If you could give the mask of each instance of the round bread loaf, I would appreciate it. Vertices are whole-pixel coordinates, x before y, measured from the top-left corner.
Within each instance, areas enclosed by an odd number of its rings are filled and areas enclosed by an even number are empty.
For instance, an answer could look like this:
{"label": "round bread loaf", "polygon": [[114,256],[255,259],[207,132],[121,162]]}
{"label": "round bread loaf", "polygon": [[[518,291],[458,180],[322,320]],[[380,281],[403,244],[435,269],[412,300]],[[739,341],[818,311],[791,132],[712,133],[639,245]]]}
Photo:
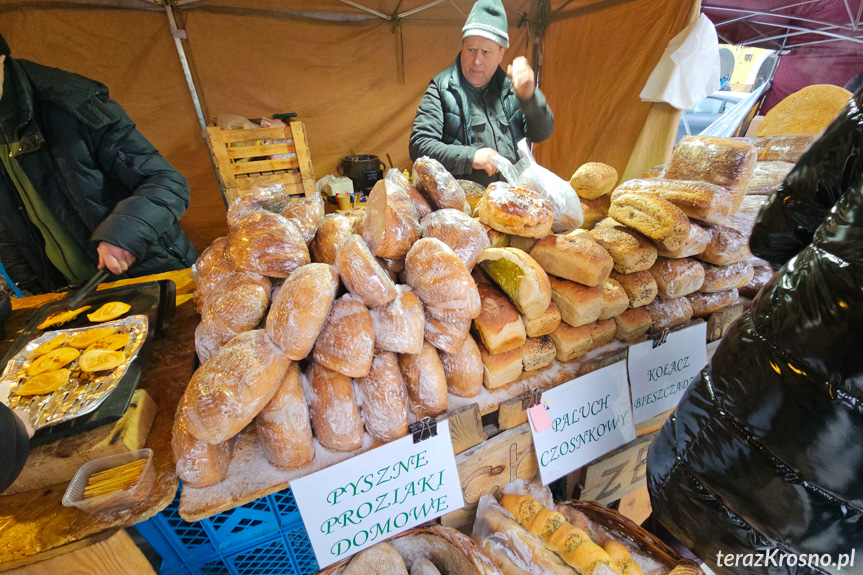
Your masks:
{"label": "round bread loaf", "polygon": [[327,214],[323,218],[316,234],[310,245],[311,251],[314,261],[331,265],[335,264],[337,251],[340,244],[352,234],[352,226],[349,219],[339,214]]}
{"label": "round bread loaf", "polygon": [[421,219],[433,211],[428,202],[410,182],[398,169],[392,168],[385,173],[385,180],[391,185],[404,190],[408,195],[417,213],[417,218]]}
{"label": "round bread loaf", "polygon": [[439,210],[449,208],[463,210],[466,202],[465,193],[453,176],[448,172],[440,162],[425,155],[414,162],[412,180],[418,190],[427,194],[436,205]]}
{"label": "round bread loaf", "polygon": [[414,355],[406,354],[399,356],[398,361],[407,389],[411,412],[419,419],[427,416],[434,417],[447,411],[447,382],[443,366],[436,349],[425,341],[420,352]]}
{"label": "round bread loaf", "polygon": [[599,162],[589,162],[579,167],[570,179],[570,184],[579,196],[588,200],[592,200],[611,192],[615,185],[618,179],[618,174],[615,168]]}
{"label": "round bread loaf", "polygon": [[263,318],[266,313],[272,288],[270,280],[257,274],[238,272],[223,279],[208,295],[202,310],[202,322],[209,325],[208,333],[216,337],[222,346],[237,334],[253,329]]}
{"label": "round bread loaf", "polygon": [[365,218],[367,217],[367,210],[365,206],[354,208],[342,212],[341,215],[347,218],[351,223],[352,229],[352,233],[359,235],[361,235],[364,227]]}
{"label": "round bread loaf", "polygon": [[226,476],[238,436],[214,445],[198,440],[187,430],[182,415],[184,401],[180,400],[174,421],[171,443],[177,476],[187,485],[194,488],[201,488],[213,485],[222,481]]}
{"label": "round bread loaf", "polygon": [[487,189],[483,197],[477,205],[477,213],[481,222],[500,232],[526,237],[539,238],[547,236],[551,231],[554,219],[554,211],[551,203],[535,192],[528,190],[514,187],[502,182],[494,182]]}
{"label": "round bread loaf", "polygon": [[193,277],[195,281],[195,288],[194,297],[197,313],[202,311],[204,302],[208,294],[216,284],[229,275],[235,272],[229,261],[224,256],[224,250],[228,238],[222,237],[217,239],[203,251],[192,268]]}
{"label": "round bread loaf", "polygon": [[425,238],[416,242],[407,255],[405,261],[405,280],[413,289],[431,315],[445,321],[464,320],[472,319],[480,313],[480,300],[475,283],[464,263],[449,246],[436,238]]}
{"label": "round bread loaf", "polygon": [[368,374],[374,354],[374,336],[372,319],[369,311],[361,301],[350,295],[345,295],[334,302],[315,344],[313,354],[314,360],[323,366],[350,377],[362,377]]}
{"label": "round bread loaf", "polygon": [[327,449],[343,452],[356,450],[362,446],[364,430],[351,379],[347,376],[331,370],[314,362],[306,374],[306,386],[305,394],[310,409],[311,423],[316,439]]}
{"label": "round bread loaf", "polygon": [[402,285],[396,285],[398,296],[389,303],[370,310],[374,329],[375,345],[380,349],[392,352],[414,354],[419,353],[422,347],[425,319],[423,306],[410,287]]}
{"label": "round bread loaf", "polygon": [[361,552],[353,558],[340,575],[408,575],[404,562],[397,550],[391,544],[383,542],[375,545]]}
{"label": "round bread loaf", "polygon": [[323,217],[325,208],[323,198],[320,194],[313,194],[312,196],[297,198],[292,198],[291,202],[286,208],[281,211],[281,215],[286,218],[295,223],[307,244],[314,238]]}
{"label": "round bread loaf", "polygon": [[437,238],[449,246],[459,257],[464,263],[468,270],[472,270],[481,253],[490,246],[488,235],[478,220],[470,217],[458,210],[446,209],[434,212],[422,219],[421,225],[423,238]]}
{"label": "round bread loaf", "polygon": [[376,183],[368,197],[366,218],[364,222],[362,235],[371,252],[378,257],[393,259],[402,258],[421,234],[417,212],[406,190],[389,180],[381,180]]}
{"label": "round bread loaf", "polygon": [[441,321],[430,314],[425,309],[424,339],[439,350],[451,353],[457,353],[461,348],[465,340],[468,336],[471,324],[470,320]]}
{"label": "round bread loaf", "polygon": [[207,362],[209,358],[216,354],[226,342],[222,340],[221,334],[215,333],[215,330],[211,324],[202,321],[196,326],[195,333],[195,347],[199,362],[202,365]]}
{"label": "round bread loaf", "polygon": [[408,431],[408,397],[396,357],[392,352],[383,351],[374,356],[369,373],[365,376],[356,380],[356,390],[358,401],[362,406],[362,414],[366,430],[376,441],[384,443],[403,437]]}
{"label": "round bread loaf", "polygon": [[302,384],[302,375],[297,363],[292,363],[272,399],[256,417],[257,434],[269,463],[280,469],[292,469],[304,466],[312,462],[315,454],[309,411],[304,395]]}
{"label": "round bread loaf", "polygon": [[476,341],[471,337],[467,337],[459,351],[453,354],[442,351],[439,355],[443,368],[449,393],[459,397],[473,397],[477,395],[482,387],[483,381],[483,366],[480,351]]}
{"label": "round bread loaf", "polygon": [[296,225],[278,214],[258,211],[251,214],[241,220],[238,227],[228,234],[225,255],[235,269],[256,273],[269,277],[287,277],[294,269],[310,263],[310,255],[304,239]]}
{"label": "round bread loaf", "polygon": [[336,267],[345,287],[368,307],[377,307],[392,301],[397,295],[394,283],[376,260],[362,238],[354,234],[343,241],[336,254]]}

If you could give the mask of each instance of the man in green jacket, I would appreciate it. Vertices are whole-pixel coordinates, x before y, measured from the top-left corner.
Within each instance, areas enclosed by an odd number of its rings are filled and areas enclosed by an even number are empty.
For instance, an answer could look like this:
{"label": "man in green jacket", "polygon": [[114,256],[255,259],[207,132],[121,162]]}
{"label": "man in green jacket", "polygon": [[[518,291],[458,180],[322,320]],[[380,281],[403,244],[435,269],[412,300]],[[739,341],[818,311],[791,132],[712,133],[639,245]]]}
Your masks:
{"label": "man in green jacket", "polygon": [[412,160],[427,155],[441,162],[453,175],[486,185],[501,178],[491,158],[499,154],[514,163],[518,159],[517,144],[524,136],[534,143],[550,138],[554,125],[553,115],[544,96],[536,86],[534,72],[524,57],[516,58],[505,73],[500,66],[509,43],[506,14],[501,0],[479,0],[474,5],[463,28],[462,48],[453,65],[433,78],[420,103],[410,138],[410,153]]}
{"label": "man in green jacket", "polygon": [[188,183],[135,128],[135,124],[118,104],[109,98],[105,85],[68,72],[11,57],[8,45],[0,35],[0,262],[20,289],[33,293],[52,291],[88,280],[98,269],[106,268],[115,274],[132,277],[188,267],[196,260],[196,251],[177,222],[189,205]]}

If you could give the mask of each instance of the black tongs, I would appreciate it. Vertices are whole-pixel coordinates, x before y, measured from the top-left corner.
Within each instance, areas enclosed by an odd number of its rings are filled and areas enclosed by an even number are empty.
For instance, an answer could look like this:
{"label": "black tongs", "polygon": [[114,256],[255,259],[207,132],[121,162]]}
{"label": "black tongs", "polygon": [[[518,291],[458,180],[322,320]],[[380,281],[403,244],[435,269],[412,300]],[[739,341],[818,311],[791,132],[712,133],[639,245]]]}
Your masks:
{"label": "black tongs", "polygon": [[67,307],[71,310],[76,308],[82,300],[92,293],[111,273],[106,267],[100,270],[69,299],[65,302]]}

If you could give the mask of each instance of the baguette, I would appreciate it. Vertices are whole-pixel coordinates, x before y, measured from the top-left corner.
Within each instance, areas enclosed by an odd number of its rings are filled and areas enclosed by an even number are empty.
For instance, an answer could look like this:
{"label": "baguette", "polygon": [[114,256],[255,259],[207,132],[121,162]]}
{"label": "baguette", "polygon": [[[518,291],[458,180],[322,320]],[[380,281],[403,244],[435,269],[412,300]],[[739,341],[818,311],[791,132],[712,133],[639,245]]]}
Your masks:
{"label": "baguette", "polygon": [[667,250],[677,250],[685,243],[689,236],[689,220],[681,210],[669,202],[655,196],[639,192],[627,192],[612,200],[608,215],[621,223],[634,229],[657,242]]}
{"label": "baguette", "polygon": [[535,244],[529,254],[548,274],[576,282],[589,287],[600,285],[603,280],[607,278],[615,262],[607,251],[596,241],[591,233],[584,230],[576,230],[566,235],[549,235]]}
{"label": "baguette", "polygon": [[622,575],[644,575],[644,573],[635,561],[625,546],[613,540],[605,543],[604,549],[616,564]]}

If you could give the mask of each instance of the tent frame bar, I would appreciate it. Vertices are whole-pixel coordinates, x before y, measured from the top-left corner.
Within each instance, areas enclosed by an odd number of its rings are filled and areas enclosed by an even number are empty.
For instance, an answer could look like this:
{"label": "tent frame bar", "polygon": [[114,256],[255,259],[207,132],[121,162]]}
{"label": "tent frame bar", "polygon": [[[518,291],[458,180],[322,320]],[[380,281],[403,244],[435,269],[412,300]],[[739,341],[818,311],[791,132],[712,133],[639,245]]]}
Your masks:
{"label": "tent frame bar", "polygon": [[170,3],[165,3],[165,10],[168,18],[171,32],[175,45],[186,82],[192,99],[196,114],[203,134],[206,129],[206,122],[194,80],[183,45],[182,40],[186,38],[186,32],[178,28],[176,22]]}

